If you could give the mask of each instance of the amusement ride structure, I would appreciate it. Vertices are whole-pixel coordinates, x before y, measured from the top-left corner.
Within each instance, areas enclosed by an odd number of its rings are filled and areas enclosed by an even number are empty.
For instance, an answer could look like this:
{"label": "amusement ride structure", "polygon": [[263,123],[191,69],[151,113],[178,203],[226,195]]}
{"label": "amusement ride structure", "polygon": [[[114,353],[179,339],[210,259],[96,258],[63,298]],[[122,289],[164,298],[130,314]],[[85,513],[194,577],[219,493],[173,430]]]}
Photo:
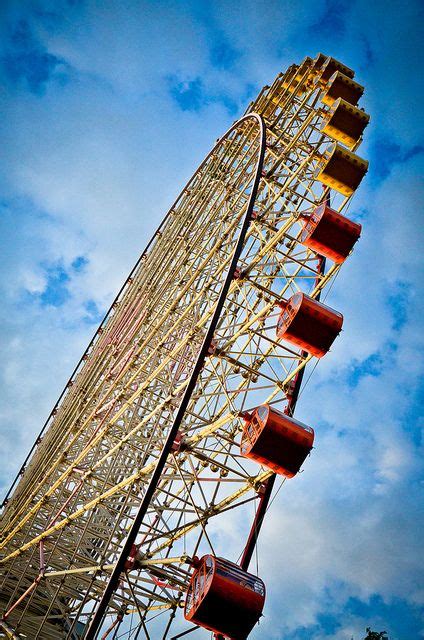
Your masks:
{"label": "amusement ride structure", "polygon": [[[178,196],[119,293],[71,377],[5,499],[1,525],[0,637],[48,640],[84,640],[120,638],[153,640],[192,637],[245,640],[261,617],[265,598],[265,584],[248,570],[275,480],[294,477],[313,447],[314,430],[293,418],[306,364],[325,356],[342,327],[343,315],[323,303],[324,294],[360,236],[361,226],[346,217],[346,207],[367,170],[368,163],[355,153],[370,118],[357,104],[363,92],[351,69],[334,59],[320,54],[291,67],[262,91],[239,120],[222,136]],[[229,525],[238,528],[237,537],[229,535]]]}

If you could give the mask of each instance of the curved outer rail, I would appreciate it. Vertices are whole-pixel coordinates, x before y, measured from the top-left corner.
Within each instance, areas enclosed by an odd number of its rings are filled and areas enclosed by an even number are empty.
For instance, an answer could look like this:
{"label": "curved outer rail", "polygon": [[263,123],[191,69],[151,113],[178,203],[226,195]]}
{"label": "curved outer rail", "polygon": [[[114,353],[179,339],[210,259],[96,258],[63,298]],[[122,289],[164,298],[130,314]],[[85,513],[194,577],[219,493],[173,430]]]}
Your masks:
{"label": "curved outer rail", "polygon": [[233,254],[229,269],[217,302],[216,308],[205,336],[186,389],[152,476],[146,489],[144,497],[115,566],[87,631],[84,636],[85,640],[94,640],[100,628],[110,600],[120,581],[120,577],[148,508],[163,471],[192,394],[212,341],[215,330],[222,311],[229,288],[237,267],[237,263],[242,251],[245,238],[251,219],[264,161],[266,144],[266,131],[264,121],[260,115],[253,113],[243,117],[230,128],[219,141],[212,151],[241,124],[250,119],[255,119],[259,125],[261,140],[254,180],[246,212]]}

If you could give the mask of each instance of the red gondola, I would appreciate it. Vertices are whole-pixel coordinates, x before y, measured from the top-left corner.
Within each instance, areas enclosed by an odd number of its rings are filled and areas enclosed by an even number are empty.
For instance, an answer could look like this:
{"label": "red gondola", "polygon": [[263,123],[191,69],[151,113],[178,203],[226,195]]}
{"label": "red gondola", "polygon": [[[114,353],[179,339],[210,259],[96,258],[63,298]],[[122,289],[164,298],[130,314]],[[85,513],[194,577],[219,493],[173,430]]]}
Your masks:
{"label": "red gondola", "polygon": [[245,640],[261,616],[265,600],[265,585],[260,578],[244,571],[237,565],[227,560],[210,555],[206,555],[201,558],[191,579],[187,594],[184,613],[186,619],[217,634],[221,634],[233,640]]}
{"label": "red gondola", "polygon": [[245,425],[240,448],[242,455],[252,459],[278,473],[290,478],[296,475],[313,446],[314,438],[314,432],[312,428],[279,411],[265,404],[255,409]]}
{"label": "red gondola", "polygon": [[304,245],[314,250],[319,254],[332,260],[338,264],[344,262],[361,234],[361,225],[354,222],[329,207],[324,203],[316,208],[310,217],[305,221],[300,240]]}
{"label": "red gondola", "polygon": [[326,354],[342,328],[343,318],[342,314],[302,293],[298,292],[287,301],[280,303],[283,310],[279,318],[277,326],[277,338],[287,340],[311,354],[319,358]]}

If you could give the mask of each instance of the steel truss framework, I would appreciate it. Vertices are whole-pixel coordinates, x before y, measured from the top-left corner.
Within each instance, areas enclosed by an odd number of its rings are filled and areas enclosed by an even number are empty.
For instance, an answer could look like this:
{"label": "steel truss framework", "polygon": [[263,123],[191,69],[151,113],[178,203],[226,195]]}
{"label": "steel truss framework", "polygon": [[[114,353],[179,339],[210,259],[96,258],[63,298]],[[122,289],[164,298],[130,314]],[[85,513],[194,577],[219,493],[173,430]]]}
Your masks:
{"label": "steel truss framework", "polygon": [[[225,548],[225,524],[235,508],[248,522],[270,472],[239,455],[241,413],[266,401],[284,408],[290,398],[295,378],[312,357],[274,338],[279,301],[300,290],[316,298],[332,282],[340,267],[334,264],[323,270],[320,256],[300,244],[301,217],[330,194],[315,177],[332,140],[320,131],[328,108],[322,102],[321,66],[308,58],[298,68],[296,81],[291,70],[279,75],[271,87],[265,87],[243,116],[217,143],[176,200],[109,311],[51,415],[5,508],[2,520],[2,569],[0,601],[4,614],[0,635],[50,640],[91,637],[170,638],[191,575],[190,560],[196,555]],[[120,578],[102,618],[101,634],[87,630],[122,553],[122,549],[144,499],[145,513]],[[349,199],[331,191],[332,207],[342,212]],[[150,483],[162,455],[159,481]]]}

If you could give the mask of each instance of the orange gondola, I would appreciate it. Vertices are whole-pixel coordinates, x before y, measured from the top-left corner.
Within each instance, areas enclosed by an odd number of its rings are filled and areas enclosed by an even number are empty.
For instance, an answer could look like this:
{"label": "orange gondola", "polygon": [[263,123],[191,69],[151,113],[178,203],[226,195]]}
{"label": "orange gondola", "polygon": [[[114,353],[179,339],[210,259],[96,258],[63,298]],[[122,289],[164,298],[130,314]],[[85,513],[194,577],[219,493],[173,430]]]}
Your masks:
{"label": "orange gondola", "polygon": [[351,251],[354,245],[360,236],[362,227],[331,208],[327,204],[323,203],[316,208],[310,216],[306,218],[300,238],[301,243],[310,248],[320,255],[324,256],[339,264],[345,260]]}
{"label": "orange gondola", "polygon": [[297,292],[289,300],[278,303],[283,309],[277,324],[277,338],[286,340],[319,358],[325,355],[341,330],[343,322],[342,314],[303,293]]}
{"label": "orange gondola", "polygon": [[243,456],[248,457],[282,475],[291,478],[296,475],[313,446],[314,438],[314,432],[312,428],[304,424],[266,404],[264,404],[254,410],[251,416],[247,418],[243,432],[240,449]]}
{"label": "orange gondola", "polygon": [[265,585],[261,579],[243,570],[237,565],[227,560],[210,555],[205,555],[199,560],[188,589],[184,613],[185,618],[191,622],[211,631],[217,634],[221,634],[233,640],[245,640],[261,616],[265,600]]}

